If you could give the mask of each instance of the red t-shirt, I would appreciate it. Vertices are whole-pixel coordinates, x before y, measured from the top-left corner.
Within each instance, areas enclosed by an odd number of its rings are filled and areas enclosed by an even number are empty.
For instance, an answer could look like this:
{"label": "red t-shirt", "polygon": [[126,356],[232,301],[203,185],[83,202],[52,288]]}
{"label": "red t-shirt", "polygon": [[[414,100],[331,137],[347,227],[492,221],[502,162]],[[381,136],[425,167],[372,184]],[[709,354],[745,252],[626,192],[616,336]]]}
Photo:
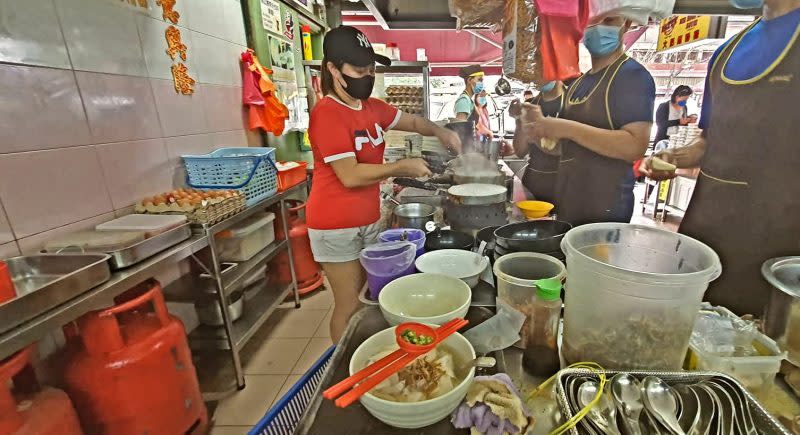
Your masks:
{"label": "red t-shirt", "polygon": [[385,146],[383,134],[397,124],[401,114],[398,109],[378,99],[361,100],[361,109],[354,109],[332,96],[326,96],[315,105],[310,116],[309,136],[314,158],[314,167],[312,188],[307,204],[307,224],[309,228],[322,230],[350,228],[373,224],[380,219],[379,184],[350,189],[344,186],[329,163],[344,158],[355,157],[359,163],[382,164]]}

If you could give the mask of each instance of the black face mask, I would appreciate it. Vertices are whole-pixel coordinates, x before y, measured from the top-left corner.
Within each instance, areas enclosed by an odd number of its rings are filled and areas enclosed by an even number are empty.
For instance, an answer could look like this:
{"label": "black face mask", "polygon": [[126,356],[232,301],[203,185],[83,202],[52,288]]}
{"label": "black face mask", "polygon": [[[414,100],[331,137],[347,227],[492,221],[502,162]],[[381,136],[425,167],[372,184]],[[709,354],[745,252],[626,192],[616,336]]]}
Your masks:
{"label": "black face mask", "polygon": [[374,86],[375,76],[373,75],[368,75],[360,78],[356,78],[343,74],[341,74],[347,86],[344,90],[352,97],[361,100],[367,99],[371,94]]}

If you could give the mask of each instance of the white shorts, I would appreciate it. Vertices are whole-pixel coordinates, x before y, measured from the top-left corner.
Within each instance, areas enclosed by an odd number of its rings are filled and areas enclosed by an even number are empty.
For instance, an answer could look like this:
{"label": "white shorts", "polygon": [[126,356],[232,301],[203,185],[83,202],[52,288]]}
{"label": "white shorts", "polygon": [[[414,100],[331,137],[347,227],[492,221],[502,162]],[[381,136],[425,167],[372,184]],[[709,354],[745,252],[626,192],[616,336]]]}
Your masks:
{"label": "white shorts", "polygon": [[359,259],[361,251],[367,246],[377,243],[378,235],[383,229],[382,221],[379,221],[369,225],[359,227],[330,230],[320,230],[308,228],[308,233],[312,251],[315,260],[320,263],[339,263],[348,262]]}

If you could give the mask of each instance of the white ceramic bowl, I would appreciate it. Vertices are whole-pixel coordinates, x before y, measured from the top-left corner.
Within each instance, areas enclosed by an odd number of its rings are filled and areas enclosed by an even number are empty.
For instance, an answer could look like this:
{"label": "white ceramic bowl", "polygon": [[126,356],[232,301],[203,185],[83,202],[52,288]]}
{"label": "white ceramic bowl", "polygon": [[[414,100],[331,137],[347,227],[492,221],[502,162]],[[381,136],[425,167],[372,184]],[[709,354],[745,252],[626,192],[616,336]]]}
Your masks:
{"label": "white ceramic bowl", "polygon": [[468,310],[471,300],[471,289],[464,281],[444,275],[425,273],[418,273],[399,278],[386,285],[381,291],[378,299],[379,305],[384,317],[390,325],[394,326],[404,322],[414,322],[440,325],[455,318],[463,318]]}
{"label": "white ceramic bowl", "polygon": [[488,257],[481,257],[479,254],[469,251],[454,249],[444,249],[425,253],[416,259],[415,264],[418,271],[425,273],[432,273],[441,274],[454,277],[463,280],[473,289],[478,283],[480,275],[489,263]]}
{"label": "white ceramic bowl", "polygon": [[[388,401],[367,393],[361,396],[360,403],[375,417],[393,427],[413,429],[430,425],[448,417],[464,398],[476,372],[473,366],[461,382],[457,384],[453,390],[441,396],[425,401],[411,403]],[[370,357],[391,345],[397,345],[393,327],[381,331],[364,341],[355,351],[350,361],[349,370],[351,375],[365,367]],[[452,351],[457,366],[473,360],[476,356],[472,346],[460,333],[454,333],[445,340],[442,344]]]}

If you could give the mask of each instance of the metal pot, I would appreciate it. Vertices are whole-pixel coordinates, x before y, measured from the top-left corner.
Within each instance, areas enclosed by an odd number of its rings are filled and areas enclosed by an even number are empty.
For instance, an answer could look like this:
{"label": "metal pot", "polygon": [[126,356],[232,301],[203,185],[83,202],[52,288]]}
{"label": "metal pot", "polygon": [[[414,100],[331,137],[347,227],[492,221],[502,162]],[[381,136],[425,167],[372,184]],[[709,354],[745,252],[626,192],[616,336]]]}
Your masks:
{"label": "metal pot", "polygon": [[566,233],[573,227],[568,222],[549,220],[540,220],[538,221],[529,221],[510,224],[499,228],[495,232],[495,236],[496,246],[508,252],[537,252],[542,253],[561,252],[561,241]]}
{"label": "metal pot", "polygon": [[411,228],[424,230],[427,222],[433,220],[436,208],[432,205],[421,203],[408,203],[406,204],[401,204],[394,209],[394,223],[397,227],[404,228]]}
{"label": "metal pot", "polygon": [[[211,326],[220,326],[224,324],[222,314],[217,297],[206,297],[195,302],[195,307],[200,323]],[[242,317],[243,312],[244,298],[243,299],[244,292],[240,291],[236,291],[229,296],[228,314],[232,323]]]}
{"label": "metal pot", "polygon": [[788,359],[796,365],[800,365],[800,256],[789,256],[770,259],[763,263],[761,271],[763,276],[772,286],[772,290],[767,307],[764,319],[764,326],[766,334],[777,341],[783,350],[788,351]]}

